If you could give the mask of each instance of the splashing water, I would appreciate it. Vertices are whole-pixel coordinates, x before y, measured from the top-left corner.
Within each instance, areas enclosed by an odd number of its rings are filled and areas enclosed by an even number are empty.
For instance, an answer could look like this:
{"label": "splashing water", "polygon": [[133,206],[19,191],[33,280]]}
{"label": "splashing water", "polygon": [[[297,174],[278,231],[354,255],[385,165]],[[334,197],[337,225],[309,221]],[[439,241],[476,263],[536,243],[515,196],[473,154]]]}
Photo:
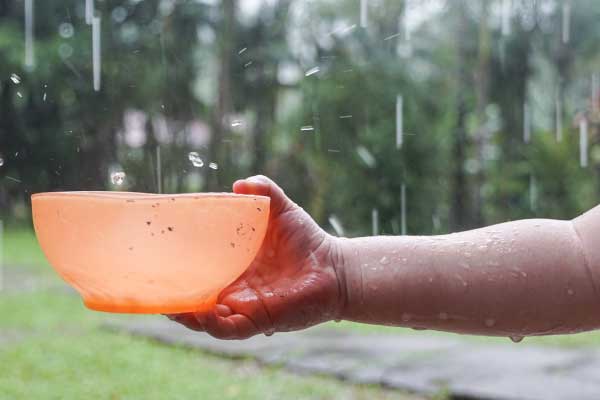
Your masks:
{"label": "splashing water", "polygon": [[330,224],[333,228],[338,236],[343,236],[344,234],[344,229],[338,217],[333,214],[329,216],[328,220]]}
{"label": "splashing water", "polygon": [[21,77],[18,75],[14,73],[12,75],[11,73],[10,80],[15,84],[20,84],[21,82]]}
{"label": "splashing water", "polygon": [[312,68],[307,71],[306,70],[305,76],[308,77],[317,73],[321,70],[320,69],[318,66]]}
{"label": "splashing water", "polygon": [[115,172],[111,174],[111,182],[115,185],[119,186],[123,184],[125,180],[126,176],[125,172]]}
{"label": "splashing water", "polygon": [[191,162],[193,166],[199,168],[204,166],[204,163],[197,152],[191,152],[188,154],[188,158],[190,162]]}
{"label": "splashing water", "polygon": [[310,131],[314,131],[314,127],[310,125],[306,125],[308,126],[302,126],[300,129],[301,131],[306,132]]}
{"label": "splashing water", "polygon": [[368,149],[361,145],[356,148],[356,151],[358,155],[365,164],[370,168],[371,168],[375,167],[376,161],[374,157],[370,151]]}
{"label": "splashing water", "polygon": [[213,169],[214,170],[218,170],[218,164],[214,162],[210,162],[212,163],[209,163],[209,168]]}
{"label": "splashing water", "polygon": [[0,167],[4,165],[4,158],[2,157],[0,157]]}

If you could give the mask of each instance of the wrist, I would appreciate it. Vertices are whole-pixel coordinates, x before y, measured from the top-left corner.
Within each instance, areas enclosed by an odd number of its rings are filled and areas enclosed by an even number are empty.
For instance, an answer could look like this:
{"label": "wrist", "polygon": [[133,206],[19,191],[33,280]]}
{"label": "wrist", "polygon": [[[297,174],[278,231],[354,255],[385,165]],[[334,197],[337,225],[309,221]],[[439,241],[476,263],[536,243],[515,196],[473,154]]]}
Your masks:
{"label": "wrist", "polygon": [[350,239],[331,236],[331,240],[332,244],[331,249],[331,263],[336,279],[337,287],[336,291],[338,300],[335,312],[335,320],[344,320],[348,314],[348,307],[350,299],[348,281],[349,283],[349,264],[353,258],[352,254],[352,249]]}

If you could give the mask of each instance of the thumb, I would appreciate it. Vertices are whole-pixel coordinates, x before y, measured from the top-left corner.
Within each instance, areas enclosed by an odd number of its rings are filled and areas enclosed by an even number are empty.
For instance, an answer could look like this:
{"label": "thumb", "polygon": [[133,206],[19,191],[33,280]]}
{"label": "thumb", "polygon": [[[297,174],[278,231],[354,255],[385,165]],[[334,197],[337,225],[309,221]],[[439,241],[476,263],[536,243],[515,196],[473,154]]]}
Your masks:
{"label": "thumb", "polygon": [[274,217],[286,211],[295,206],[295,203],[290,200],[285,194],[281,187],[280,187],[270,179],[262,175],[257,175],[241,180],[236,181],[233,185],[233,191],[238,194],[260,195],[270,197],[271,200],[270,205],[271,216]]}

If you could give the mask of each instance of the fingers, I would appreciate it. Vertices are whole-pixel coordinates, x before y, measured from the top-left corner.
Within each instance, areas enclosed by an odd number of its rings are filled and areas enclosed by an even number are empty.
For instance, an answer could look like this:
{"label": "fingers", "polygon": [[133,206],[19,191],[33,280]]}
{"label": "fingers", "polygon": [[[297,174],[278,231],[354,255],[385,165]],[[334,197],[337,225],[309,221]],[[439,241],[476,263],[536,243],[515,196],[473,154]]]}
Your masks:
{"label": "fingers", "polygon": [[208,312],[178,314],[172,315],[167,315],[168,318],[192,330],[205,332],[218,339],[245,339],[261,333],[251,319],[241,314],[234,314],[228,306],[217,304],[214,309]]}
{"label": "fingers", "polygon": [[233,191],[238,194],[248,194],[266,196],[271,198],[271,215],[276,216],[295,205],[285,194],[283,190],[275,183],[270,179],[262,175],[259,175],[236,181],[233,185]]}

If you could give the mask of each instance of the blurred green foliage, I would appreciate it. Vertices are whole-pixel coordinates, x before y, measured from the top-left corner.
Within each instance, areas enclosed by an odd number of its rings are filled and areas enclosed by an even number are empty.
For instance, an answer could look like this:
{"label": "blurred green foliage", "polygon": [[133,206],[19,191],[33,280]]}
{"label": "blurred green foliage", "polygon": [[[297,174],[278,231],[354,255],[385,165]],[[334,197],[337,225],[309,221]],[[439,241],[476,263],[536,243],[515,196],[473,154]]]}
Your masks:
{"label": "blurred green foliage", "polygon": [[[508,14],[503,14],[503,1],[368,1],[367,27],[361,26],[358,0],[272,1],[96,0],[96,15],[101,16],[102,86],[96,93],[92,86],[92,29],[85,21],[85,1],[35,1],[35,69],[24,68],[24,1],[0,0],[0,152],[5,164],[0,169],[0,202],[5,218],[28,219],[28,195],[39,191],[100,189],[154,191],[158,189],[157,147],[161,156],[160,170],[164,192],[227,191],[235,179],[260,172],[276,179],[294,199],[331,231],[330,216],[336,215],[348,235],[371,234],[373,208],[378,210],[381,233],[400,234],[402,225],[401,187],[406,186],[406,227],[410,234],[442,233],[501,221],[536,216],[568,219],[596,204],[600,187],[599,104],[592,104],[592,76],[600,74],[600,2],[589,0],[570,2],[570,9],[554,0],[514,0]],[[583,116],[589,121],[590,159],[588,168],[580,168],[578,123]],[[403,96],[403,147],[396,147],[396,96]],[[126,184],[115,187],[109,177],[114,170],[127,172]],[[531,142],[524,142],[525,107],[530,113]],[[196,169],[187,158],[195,150],[206,164]],[[558,121],[564,139],[555,140]],[[22,79],[17,85],[10,78],[13,73]],[[217,171],[208,167],[209,161],[219,164]],[[565,13],[569,29],[565,40]]]}

